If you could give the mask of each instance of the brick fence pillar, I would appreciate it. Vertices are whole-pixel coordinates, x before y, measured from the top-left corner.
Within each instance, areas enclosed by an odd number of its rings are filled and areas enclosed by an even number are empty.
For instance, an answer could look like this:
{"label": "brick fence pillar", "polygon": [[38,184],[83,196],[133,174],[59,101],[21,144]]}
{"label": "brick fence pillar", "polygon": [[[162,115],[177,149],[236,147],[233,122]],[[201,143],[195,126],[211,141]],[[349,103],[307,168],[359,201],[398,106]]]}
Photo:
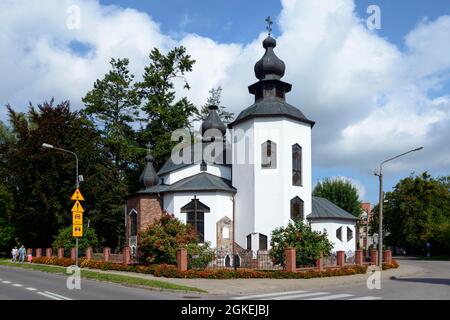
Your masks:
{"label": "brick fence pillar", "polygon": [[342,267],[343,265],[344,267],[345,261],[345,251],[337,251],[337,265]]}
{"label": "brick fence pillar", "polygon": [[126,264],[130,264],[131,262],[131,248],[129,246],[125,246],[123,250],[123,263]]}
{"label": "brick fence pillar", "polygon": [[27,256],[29,255],[33,255],[32,254],[33,249],[32,248],[29,248],[26,250]]}
{"label": "brick fence pillar", "polygon": [[46,257],[52,257],[52,248],[46,248]]}
{"label": "brick fence pillar", "polygon": [[177,267],[179,271],[186,271],[187,269],[187,249],[183,248],[181,248],[177,250]]}
{"label": "brick fence pillar", "polygon": [[42,249],[41,248],[37,248],[36,251],[36,258],[38,258],[42,257]]}
{"label": "brick fence pillar", "polygon": [[385,250],[383,253],[383,258],[384,262],[388,264],[392,263],[392,251],[390,250]]}
{"label": "brick fence pillar", "polygon": [[71,248],[71,252],[70,256],[72,260],[76,260],[76,248]]}
{"label": "brick fence pillar", "polygon": [[356,250],[355,255],[355,264],[358,265],[363,265],[363,251],[361,250]]}
{"label": "brick fence pillar", "polygon": [[296,249],[294,248],[286,248],[285,251],[285,259],[286,271],[291,272],[295,272],[297,268],[296,267]]}
{"label": "brick fence pillar", "polygon": [[87,247],[85,251],[85,255],[87,260],[92,260],[93,256],[93,248],[91,247]]}
{"label": "brick fence pillar", "polygon": [[320,257],[317,261],[316,259],[316,267],[317,267],[319,271],[323,271],[324,269],[324,263],[323,254],[321,253]]}
{"label": "brick fence pillar", "polygon": [[374,250],[371,250],[370,255],[370,264],[373,265],[377,265],[378,256],[378,252],[375,248]]}
{"label": "brick fence pillar", "polygon": [[106,262],[110,261],[111,248],[107,247],[104,247],[103,250],[103,260]]}
{"label": "brick fence pillar", "polygon": [[57,250],[57,254],[58,258],[64,258],[64,248],[58,248]]}

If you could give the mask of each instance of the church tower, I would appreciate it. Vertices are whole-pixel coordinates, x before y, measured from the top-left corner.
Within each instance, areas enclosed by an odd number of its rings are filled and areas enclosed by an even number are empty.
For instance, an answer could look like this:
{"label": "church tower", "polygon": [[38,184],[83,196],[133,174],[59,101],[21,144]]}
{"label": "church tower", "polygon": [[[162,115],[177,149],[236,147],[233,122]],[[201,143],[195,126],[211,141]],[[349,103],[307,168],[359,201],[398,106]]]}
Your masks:
{"label": "church tower", "polygon": [[243,248],[255,250],[269,250],[271,232],[276,228],[287,225],[291,219],[301,218],[306,221],[306,216],[311,213],[311,132],[314,122],[308,119],[300,110],[286,102],[286,94],[291,91],[292,85],[281,80],[285,73],[285,63],[275,55],[276,40],[269,35],[263,42],[264,55],[255,65],[254,70],[257,82],[249,86],[249,92],[255,97],[254,104],[242,111],[234,121],[227,126],[231,129],[232,153],[232,177],[233,185],[238,191],[235,198],[235,214],[236,242]]}

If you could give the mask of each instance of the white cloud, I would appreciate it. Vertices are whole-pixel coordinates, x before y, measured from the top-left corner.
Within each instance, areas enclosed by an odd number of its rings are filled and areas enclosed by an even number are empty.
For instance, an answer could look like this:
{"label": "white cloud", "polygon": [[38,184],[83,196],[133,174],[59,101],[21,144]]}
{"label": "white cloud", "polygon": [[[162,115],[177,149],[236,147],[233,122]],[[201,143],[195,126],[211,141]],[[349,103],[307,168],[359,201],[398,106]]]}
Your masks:
{"label": "white cloud", "polygon": [[[293,83],[293,90],[288,96],[288,102],[298,107],[310,118],[318,122],[313,131],[313,164],[320,166],[346,166],[370,172],[386,156],[390,156],[421,143],[426,147],[424,152],[404,159],[389,167],[393,171],[431,169],[450,170],[450,94],[439,94],[444,85],[450,83],[450,16],[442,16],[434,21],[422,21],[405,37],[405,50],[401,49],[366,28],[365,22],[357,17],[353,0],[282,0],[283,9],[277,18],[281,32],[275,53],[288,65],[284,80]],[[253,72],[254,63],[264,54],[261,43],[266,34],[255,35],[255,40],[246,44],[223,44],[200,35],[190,34],[174,37],[162,33],[158,24],[147,14],[131,9],[100,5],[97,0],[63,1],[58,0],[38,1],[0,1],[0,19],[2,26],[0,37],[0,69],[2,73],[2,85],[0,89],[0,105],[10,103],[23,111],[29,100],[37,103],[55,96],[56,100],[70,99],[75,107],[81,107],[80,99],[91,87],[94,81],[108,71],[110,57],[130,57],[132,70],[138,77],[148,62],[148,54],[154,46],[166,50],[175,45],[185,45],[196,61],[193,73],[187,76],[192,88],[187,94],[193,102],[200,105],[205,102],[210,88],[223,85],[223,102],[231,111],[238,113],[253,102],[246,87],[256,81]],[[75,3],[81,8],[81,29],[71,31],[66,27],[67,7]],[[82,56],[70,49],[74,41],[88,45],[91,50]],[[5,108],[0,110],[0,119],[5,119]],[[180,89],[179,94],[187,93]]]}

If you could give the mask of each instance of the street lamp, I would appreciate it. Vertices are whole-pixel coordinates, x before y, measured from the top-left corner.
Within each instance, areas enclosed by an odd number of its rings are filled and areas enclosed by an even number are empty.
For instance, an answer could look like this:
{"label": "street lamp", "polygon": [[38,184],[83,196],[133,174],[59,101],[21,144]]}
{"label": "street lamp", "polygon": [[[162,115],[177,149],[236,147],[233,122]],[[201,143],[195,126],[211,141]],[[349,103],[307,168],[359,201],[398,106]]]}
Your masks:
{"label": "street lamp", "polygon": [[382,266],[383,242],[383,229],[382,231],[383,223],[383,205],[384,201],[383,192],[383,177],[382,168],[384,164],[390,161],[394,160],[403,156],[410,153],[422,150],[425,147],[421,146],[396,156],[388,159],[381,162],[379,172],[374,174],[379,177],[379,240],[378,247],[379,245],[378,251],[379,249],[378,256],[378,265],[381,269]]}
{"label": "street lamp", "polygon": [[[43,142],[42,147],[48,149],[52,149],[63,152],[68,153],[74,156],[75,156],[76,162],[76,187],[78,190],[79,186],[79,183],[80,179],[78,167],[78,156],[74,152],[60,148],[54,146],[50,144],[44,143]],[[78,266],[78,237],[74,237],[76,238],[76,266]]]}

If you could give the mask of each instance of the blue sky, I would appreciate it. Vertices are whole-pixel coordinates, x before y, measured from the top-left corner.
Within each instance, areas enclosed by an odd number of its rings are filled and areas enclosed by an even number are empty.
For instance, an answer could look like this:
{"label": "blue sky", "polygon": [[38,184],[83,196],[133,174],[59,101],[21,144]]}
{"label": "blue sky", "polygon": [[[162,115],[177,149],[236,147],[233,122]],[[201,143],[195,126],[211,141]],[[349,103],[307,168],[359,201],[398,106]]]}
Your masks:
{"label": "blue sky", "polygon": [[[11,104],[19,111],[25,111],[29,100],[36,104],[54,97],[56,101],[69,99],[74,109],[82,108],[81,98],[91,89],[94,82],[108,71],[110,57],[128,57],[131,62],[131,70],[138,78],[148,61],[148,54],[154,46],[166,50],[176,45],[184,45],[197,62],[192,73],[187,76],[192,89],[188,92],[178,91],[197,105],[204,104],[210,88],[223,86],[223,105],[236,114],[253,103],[246,87],[254,82],[253,65],[264,54],[260,42],[264,36],[266,16],[271,15],[274,21],[273,32],[278,42],[276,53],[287,65],[285,80],[293,84],[293,89],[286,99],[318,123],[313,130],[313,184],[325,177],[349,177],[363,190],[363,200],[377,202],[378,182],[373,173],[380,161],[422,144],[426,149],[387,166],[385,173],[385,190],[389,191],[396,181],[412,173],[427,171],[434,175],[450,175],[450,39],[450,0],[355,0],[355,12],[352,0],[164,0],[18,0],[14,2],[0,0],[0,20],[2,24],[2,36],[0,40],[0,70],[9,77],[0,87],[0,105]],[[371,31],[365,26],[368,5],[378,5],[381,10],[381,30]],[[81,25],[74,29],[67,28],[68,8],[73,5],[81,10]],[[0,121],[7,119],[4,107],[0,112]]]}

